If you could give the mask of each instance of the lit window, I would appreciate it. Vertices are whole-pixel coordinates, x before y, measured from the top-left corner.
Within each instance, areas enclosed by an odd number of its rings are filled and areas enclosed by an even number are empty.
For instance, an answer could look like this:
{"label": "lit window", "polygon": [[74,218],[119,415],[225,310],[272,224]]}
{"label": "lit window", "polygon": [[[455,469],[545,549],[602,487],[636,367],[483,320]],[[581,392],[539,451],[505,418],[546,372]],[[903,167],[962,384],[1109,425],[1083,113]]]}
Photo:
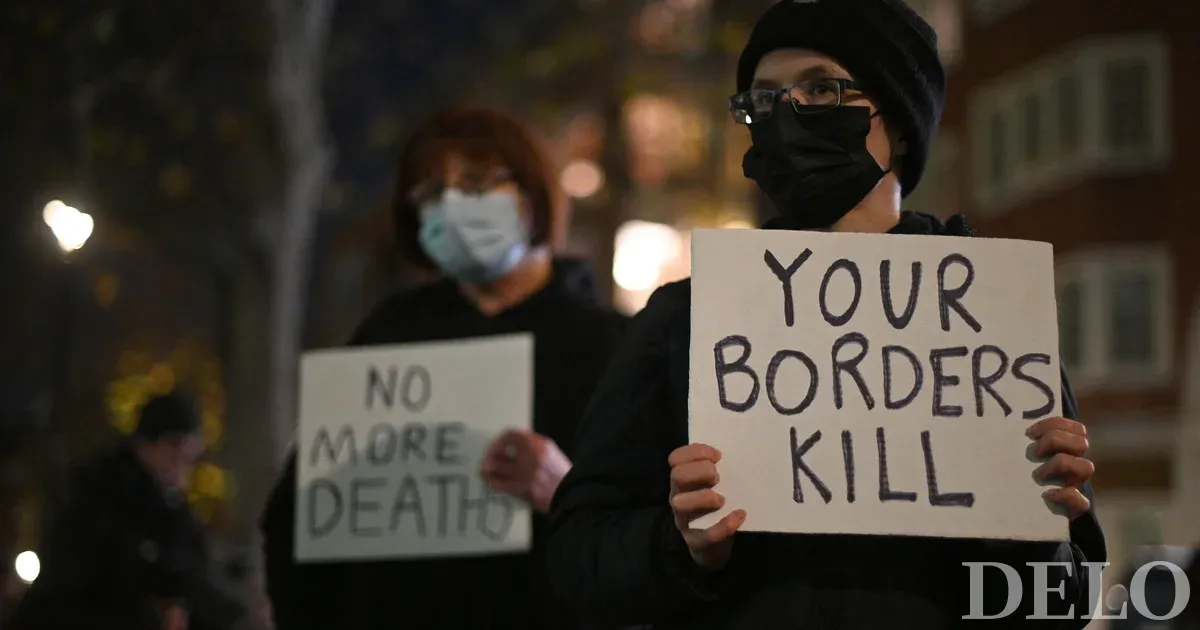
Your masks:
{"label": "lit window", "polygon": [[1169,252],[1160,246],[1100,248],[1070,255],[1057,268],[1060,348],[1064,362],[1081,388],[1092,386],[1115,387],[1144,387],[1167,382],[1172,370],[1171,353],[1172,322],[1171,285],[1172,279]]}
{"label": "lit window", "polygon": [[1131,59],[1111,62],[1105,67],[1104,80],[1105,130],[1107,143],[1118,149],[1139,149],[1147,147],[1152,143],[1151,100],[1150,69],[1144,60]]}
{"label": "lit window", "polygon": [[1147,270],[1123,269],[1114,271],[1108,279],[1107,288],[1109,319],[1109,354],[1114,362],[1124,365],[1144,365],[1153,361],[1155,352],[1154,341],[1154,278]]}

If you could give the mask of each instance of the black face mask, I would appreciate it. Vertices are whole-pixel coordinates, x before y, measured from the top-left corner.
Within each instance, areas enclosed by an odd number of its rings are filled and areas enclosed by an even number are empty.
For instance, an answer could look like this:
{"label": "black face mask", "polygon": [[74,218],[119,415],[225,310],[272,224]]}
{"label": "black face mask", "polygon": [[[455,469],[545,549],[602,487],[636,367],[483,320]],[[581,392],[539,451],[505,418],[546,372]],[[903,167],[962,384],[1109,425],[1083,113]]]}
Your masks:
{"label": "black face mask", "polygon": [[830,227],[844,216],[870,192],[886,174],[867,150],[866,141],[873,116],[869,107],[843,106],[811,114],[797,114],[790,102],[778,100],[770,118],[750,125],[753,145],[743,159],[743,171],[746,177],[753,180],[770,199],[791,229],[817,229]]}

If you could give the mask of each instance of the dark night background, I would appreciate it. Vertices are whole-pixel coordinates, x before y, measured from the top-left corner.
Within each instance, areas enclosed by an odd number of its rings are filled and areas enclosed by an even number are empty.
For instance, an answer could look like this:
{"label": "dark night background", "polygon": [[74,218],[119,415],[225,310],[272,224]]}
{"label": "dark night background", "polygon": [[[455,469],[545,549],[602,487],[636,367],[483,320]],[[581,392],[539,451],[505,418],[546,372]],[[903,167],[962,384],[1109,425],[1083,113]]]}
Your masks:
{"label": "dark night background", "polygon": [[[688,274],[687,234],[690,227],[751,227],[770,209],[740,172],[748,135],[725,110],[737,55],[766,0],[446,0],[442,2],[335,0],[327,39],[309,69],[320,87],[306,96],[332,148],[333,169],[299,205],[286,194],[299,178],[292,128],[273,89],[273,55],[285,43],[306,44],[299,20],[278,27],[267,0],[153,1],[149,0],[6,0],[0,4],[0,503],[3,592],[19,592],[8,558],[35,544],[43,493],[65,463],[115,440],[146,396],[182,383],[201,393],[210,452],[192,483],[192,500],[218,543],[236,551],[253,545],[253,521],[282,454],[269,360],[281,295],[301,313],[292,349],[340,345],[367,309],[391,290],[425,279],[396,262],[388,215],[395,156],[410,130],[439,108],[462,103],[488,104],[520,114],[547,142],[573,198],[571,253],[593,260],[604,289],[624,311],[637,311],[655,286]],[[1200,59],[1200,4],[1178,0],[1132,3],[1104,0],[912,0],[939,32],[951,84],[944,122],[923,184],[905,205],[946,215],[964,211],[985,235],[1051,241],[1059,258],[1060,328],[1089,427],[1112,562],[1120,564],[1140,545],[1193,543],[1200,506],[1200,329],[1195,171],[1200,126],[1185,108],[1199,94],[1184,69]],[[82,249],[64,254],[41,214],[56,198],[92,216],[95,229]],[[314,218],[297,281],[281,281],[280,233],[306,211]],[[316,0],[290,0],[296,12],[317,6]]]}

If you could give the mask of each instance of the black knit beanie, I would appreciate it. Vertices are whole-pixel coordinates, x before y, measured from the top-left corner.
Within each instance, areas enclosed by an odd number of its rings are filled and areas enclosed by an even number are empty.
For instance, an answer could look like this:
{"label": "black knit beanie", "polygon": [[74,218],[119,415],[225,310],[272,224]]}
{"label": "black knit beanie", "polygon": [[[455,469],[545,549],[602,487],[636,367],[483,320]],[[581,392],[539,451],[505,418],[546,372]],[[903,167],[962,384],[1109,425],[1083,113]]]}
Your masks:
{"label": "black knit beanie", "polygon": [[897,129],[908,149],[900,163],[902,193],[907,196],[919,183],[928,157],[929,146],[936,133],[945,97],[945,74],[938,55],[936,34],[930,26],[902,0],[782,0],[769,9],[758,21],[739,60],[737,75],[737,92],[749,90],[758,64],[763,55],[781,48],[804,48],[827,55],[846,68],[856,80],[862,82],[891,128]]}
{"label": "black knit beanie", "polygon": [[142,407],[138,424],[134,434],[134,438],[148,442],[156,442],[175,435],[197,434],[201,429],[201,419],[198,405],[192,395],[177,390],[167,394],[153,397]]}

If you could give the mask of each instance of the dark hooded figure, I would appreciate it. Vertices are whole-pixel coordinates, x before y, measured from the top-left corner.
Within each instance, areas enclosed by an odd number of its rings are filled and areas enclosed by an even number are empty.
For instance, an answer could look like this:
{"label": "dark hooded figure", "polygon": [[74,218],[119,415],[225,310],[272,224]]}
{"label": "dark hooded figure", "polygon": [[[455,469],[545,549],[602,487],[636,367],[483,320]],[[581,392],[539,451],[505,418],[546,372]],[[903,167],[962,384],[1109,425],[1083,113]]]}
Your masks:
{"label": "dark hooded figure", "polygon": [[273,492],[263,518],[268,586],[278,630],[473,628],[567,629],[575,626],[554,601],[543,570],[546,517],[551,497],[575,456],[577,422],[625,327],[626,319],[601,304],[589,269],[579,262],[552,256],[562,239],[566,218],[557,187],[557,177],[534,139],[517,121],[494,110],[472,108],[443,111],[415,133],[400,159],[394,211],[402,251],[423,267],[442,272],[444,280],[388,298],[360,325],[350,344],[369,345],[475,338],[522,332],[534,333],[533,431],[503,433],[486,451],[481,473],[491,488],[526,501],[534,508],[533,547],[529,554],[351,562],[308,565],[294,562],[296,473],[295,456]]}
{"label": "dark hooded figure", "polygon": [[[561,597],[581,615],[597,622],[684,629],[924,630],[984,626],[1078,628],[1085,626],[1089,585],[1083,561],[1104,562],[1106,545],[1092,509],[1084,426],[1075,421],[1076,403],[1064,376],[1062,398],[1065,418],[1050,418],[1031,425],[1030,437],[1040,455],[1050,457],[1036,474],[1067,481],[1046,495],[1070,511],[1070,544],[873,536],[737,533],[746,513],[736,509],[707,530],[692,529],[688,523],[724,504],[715,489],[719,451],[705,444],[688,444],[690,284],[687,280],[660,287],[636,318],[583,418],[575,464],[556,495],[548,547],[548,572]],[[944,224],[932,215],[901,211],[901,199],[918,185],[944,100],[944,77],[932,28],[901,0],[787,0],[774,5],[758,22],[738,64],[737,93],[729,102],[735,120],[748,126],[754,144],[744,159],[744,171],[772,201],[780,216],[764,226],[769,229],[972,236],[961,216]],[[1002,562],[1018,570],[1026,590],[1018,610],[994,622],[964,621],[971,600],[969,572],[961,562]],[[1027,562],[1060,562],[1049,573],[1050,592],[1061,583],[1063,597],[1049,596],[1049,615],[1062,615],[1073,605],[1075,620],[1032,620],[1034,579]],[[1005,608],[1008,593],[1003,573],[984,572],[984,612],[995,615]]]}
{"label": "dark hooded figure", "polygon": [[81,466],[72,473],[67,506],[54,517],[49,538],[41,544],[41,572],[19,606],[11,626],[17,630],[72,630],[80,628],[103,630],[228,630],[244,616],[245,609],[213,583],[204,532],[189,508],[182,488],[204,449],[198,409],[190,396],[177,392],[151,399],[142,409],[135,433],[117,449]]}

